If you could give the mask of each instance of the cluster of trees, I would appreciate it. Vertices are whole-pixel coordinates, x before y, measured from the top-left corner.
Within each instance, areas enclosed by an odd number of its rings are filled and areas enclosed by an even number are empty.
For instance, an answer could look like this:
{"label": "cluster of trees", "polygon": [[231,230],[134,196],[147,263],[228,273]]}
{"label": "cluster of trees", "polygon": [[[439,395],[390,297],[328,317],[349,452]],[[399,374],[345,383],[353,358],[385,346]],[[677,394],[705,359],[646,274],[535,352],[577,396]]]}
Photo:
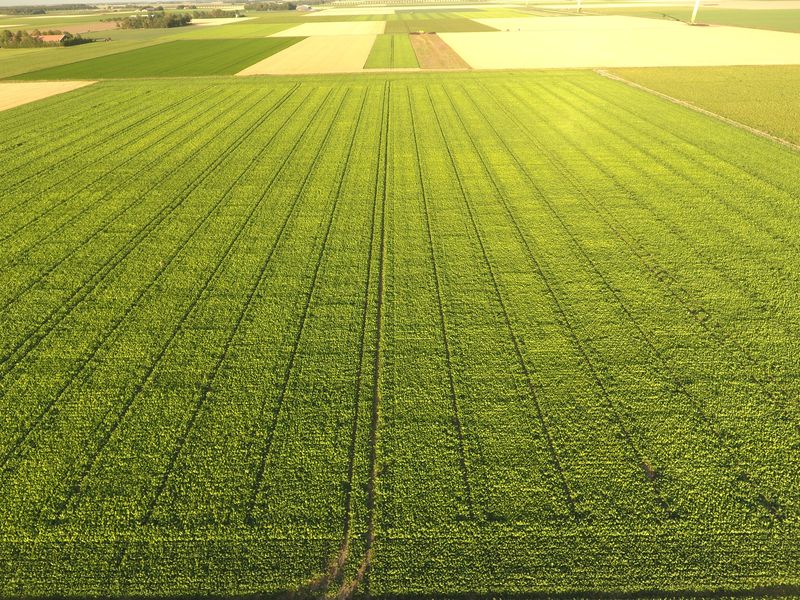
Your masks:
{"label": "cluster of trees", "polygon": [[[250,2],[245,5],[247,9],[255,11],[274,11],[295,10],[299,2],[292,1],[275,0],[277,1],[264,1]],[[317,2],[302,2],[306,4],[313,4]]]}
{"label": "cluster of trees", "polygon": [[62,46],[72,46],[92,42],[93,39],[83,38],[79,35],[73,35],[69,33],[64,33],[64,39],[60,42],[48,42],[41,39],[41,35],[59,35],[63,33],[58,30],[43,31],[35,30],[29,32],[21,30],[17,31],[13,31],[7,30],[0,30],[0,48],[32,48]]}
{"label": "cluster of trees", "polygon": [[140,29],[181,27],[187,25],[191,22],[192,18],[191,14],[181,13],[164,13],[162,8],[162,11],[158,11],[144,15],[135,16],[113,19],[121,29]]}
{"label": "cluster of trees", "polygon": [[36,15],[47,14],[48,10],[58,10],[62,11],[67,10],[87,10],[96,9],[97,7],[93,5],[75,4],[63,4],[59,5],[53,5],[45,7],[39,6],[24,6],[6,7],[2,8],[2,13],[9,15]]}
{"label": "cluster of trees", "polygon": [[192,13],[194,18],[201,18],[205,19],[212,18],[226,18],[237,17],[242,16],[242,13],[238,11],[228,11],[217,8],[210,11],[195,11]]}

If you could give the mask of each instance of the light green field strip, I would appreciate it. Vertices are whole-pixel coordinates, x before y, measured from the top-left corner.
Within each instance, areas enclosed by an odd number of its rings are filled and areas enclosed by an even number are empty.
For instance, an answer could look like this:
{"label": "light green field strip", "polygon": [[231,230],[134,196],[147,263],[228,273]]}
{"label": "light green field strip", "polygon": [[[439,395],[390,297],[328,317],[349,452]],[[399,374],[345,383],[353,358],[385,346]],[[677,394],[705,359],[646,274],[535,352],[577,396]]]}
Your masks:
{"label": "light green field strip", "polygon": [[178,33],[179,39],[220,39],[251,38],[266,37],[281,31],[293,26],[289,23],[254,23],[252,21],[239,24],[233,24],[209,27],[190,27],[188,31]]}
{"label": "light green field strip", "polygon": [[94,58],[128,51],[159,43],[166,34],[159,31],[160,35],[143,37],[109,42],[98,42],[65,48],[45,48],[10,50],[0,50],[0,80],[24,73]]}
{"label": "light green field strip", "polygon": [[800,439],[798,356],[800,352],[800,265],[797,152],[586,70],[111,81],[0,113],[0,415],[0,597],[285,596],[295,591],[344,596],[348,588],[377,599],[536,597],[790,597],[800,592],[800,483],[793,468]]}
{"label": "light green field strip", "polygon": [[419,67],[416,55],[410,41],[408,34],[384,34],[377,37],[364,67],[365,69],[382,68],[415,68]]}
{"label": "light green field strip", "polygon": [[747,125],[800,145],[800,121],[797,117],[800,112],[800,66],[752,66],[748,67],[621,69],[612,71],[619,76]]}

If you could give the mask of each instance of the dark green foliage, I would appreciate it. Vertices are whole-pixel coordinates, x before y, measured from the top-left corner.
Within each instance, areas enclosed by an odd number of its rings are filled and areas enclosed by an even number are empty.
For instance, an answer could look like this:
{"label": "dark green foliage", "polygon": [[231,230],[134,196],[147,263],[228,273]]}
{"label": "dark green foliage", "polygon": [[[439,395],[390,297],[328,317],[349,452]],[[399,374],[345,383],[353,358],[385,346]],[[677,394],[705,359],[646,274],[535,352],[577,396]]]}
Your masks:
{"label": "dark green foliage", "polygon": [[80,79],[191,76],[234,74],[248,66],[297,42],[300,38],[263,38],[250,39],[181,40],[91,59],[20,75],[15,78],[30,80],[53,79]]}
{"label": "dark green foliage", "polygon": [[157,11],[151,12],[145,15],[137,15],[113,19],[121,29],[155,29],[181,27],[189,24],[192,19],[192,15],[183,13],[168,13],[164,12],[162,7],[161,11]]}

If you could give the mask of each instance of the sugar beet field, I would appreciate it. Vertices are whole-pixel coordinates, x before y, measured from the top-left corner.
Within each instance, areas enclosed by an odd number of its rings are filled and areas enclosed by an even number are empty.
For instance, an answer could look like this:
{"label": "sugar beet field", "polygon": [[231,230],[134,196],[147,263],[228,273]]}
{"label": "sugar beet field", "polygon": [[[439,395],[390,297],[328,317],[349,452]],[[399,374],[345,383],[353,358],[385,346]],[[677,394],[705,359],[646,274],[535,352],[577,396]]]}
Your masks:
{"label": "sugar beet field", "polygon": [[800,349],[800,177],[796,152],[592,73],[521,73],[105,82],[0,114],[0,265],[0,595],[228,596],[289,591],[382,597],[529,595],[684,596],[800,593],[799,365]]}

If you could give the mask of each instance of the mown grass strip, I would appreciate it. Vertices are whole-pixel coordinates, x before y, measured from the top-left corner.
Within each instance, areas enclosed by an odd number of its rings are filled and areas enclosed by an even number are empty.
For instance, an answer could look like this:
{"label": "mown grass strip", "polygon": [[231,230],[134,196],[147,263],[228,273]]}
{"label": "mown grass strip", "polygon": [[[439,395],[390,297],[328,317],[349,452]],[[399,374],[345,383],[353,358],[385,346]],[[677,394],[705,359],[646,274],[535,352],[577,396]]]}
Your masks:
{"label": "mown grass strip", "polygon": [[416,55],[407,34],[384,34],[378,35],[365,65],[364,69],[389,68],[418,68],[419,66]]}

